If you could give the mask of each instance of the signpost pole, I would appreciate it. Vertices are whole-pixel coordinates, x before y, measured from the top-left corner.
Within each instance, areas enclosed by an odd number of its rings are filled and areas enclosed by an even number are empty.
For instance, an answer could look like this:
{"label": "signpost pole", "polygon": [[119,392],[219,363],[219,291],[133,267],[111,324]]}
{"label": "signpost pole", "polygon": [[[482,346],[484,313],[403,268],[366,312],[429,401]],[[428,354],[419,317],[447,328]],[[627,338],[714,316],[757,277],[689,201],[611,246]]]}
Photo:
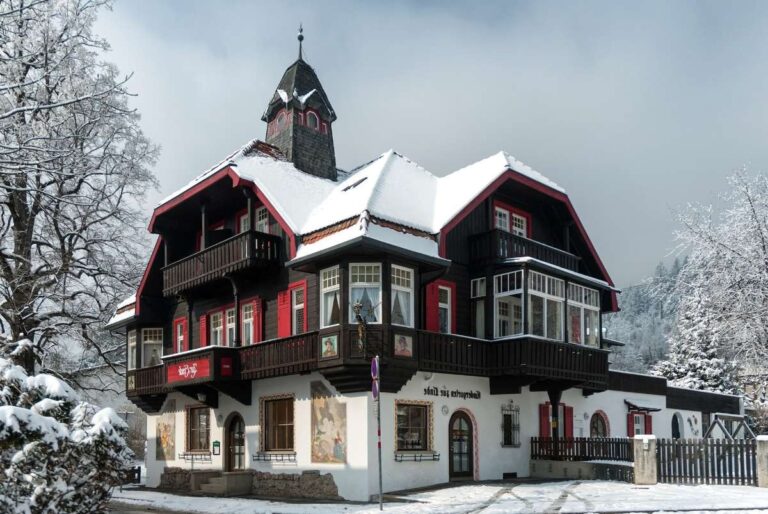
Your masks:
{"label": "signpost pole", "polygon": [[377,441],[378,463],[379,498],[379,506],[380,510],[383,510],[383,485],[381,435],[381,413],[380,390],[380,378],[379,357],[377,354],[373,360],[371,365],[372,385],[372,390],[373,396],[376,402],[377,426]]}

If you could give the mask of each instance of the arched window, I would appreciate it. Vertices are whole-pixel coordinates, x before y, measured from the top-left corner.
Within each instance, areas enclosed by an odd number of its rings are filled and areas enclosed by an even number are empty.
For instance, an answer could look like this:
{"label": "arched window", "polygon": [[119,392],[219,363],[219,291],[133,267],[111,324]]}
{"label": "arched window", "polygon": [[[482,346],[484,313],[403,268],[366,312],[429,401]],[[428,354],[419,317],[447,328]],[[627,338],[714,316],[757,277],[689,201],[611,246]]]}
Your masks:
{"label": "arched window", "polygon": [[315,113],[310,111],[306,114],[307,126],[310,128],[317,130],[319,126],[319,122],[318,117]]}
{"label": "arched window", "polygon": [[609,436],[609,432],[607,420],[604,414],[598,411],[593,414],[590,420],[590,437],[594,438],[607,437]]}
{"label": "arched window", "polygon": [[682,416],[678,411],[672,416],[672,424],[671,428],[672,430],[672,439],[679,439],[683,437],[683,433],[684,425]]}
{"label": "arched window", "polygon": [[277,131],[280,131],[284,129],[286,125],[287,119],[286,113],[282,111],[278,114],[277,119]]}

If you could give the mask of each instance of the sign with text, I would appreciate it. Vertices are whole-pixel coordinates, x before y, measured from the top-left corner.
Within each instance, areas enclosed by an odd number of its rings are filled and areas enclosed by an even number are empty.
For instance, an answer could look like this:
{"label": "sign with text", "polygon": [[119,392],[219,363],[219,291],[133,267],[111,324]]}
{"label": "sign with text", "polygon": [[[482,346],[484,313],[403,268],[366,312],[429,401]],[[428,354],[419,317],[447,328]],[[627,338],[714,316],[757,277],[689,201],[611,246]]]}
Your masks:
{"label": "sign with text", "polygon": [[429,386],[424,388],[423,394],[426,396],[432,396],[446,398],[458,398],[466,400],[469,399],[481,399],[481,392],[476,390],[470,390],[450,389],[444,385],[439,388],[436,386]]}
{"label": "sign with text", "polygon": [[209,378],[211,374],[210,364],[208,356],[207,357],[175,363],[167,364],[167,382],[170,383],[193,380],[203,378]]}

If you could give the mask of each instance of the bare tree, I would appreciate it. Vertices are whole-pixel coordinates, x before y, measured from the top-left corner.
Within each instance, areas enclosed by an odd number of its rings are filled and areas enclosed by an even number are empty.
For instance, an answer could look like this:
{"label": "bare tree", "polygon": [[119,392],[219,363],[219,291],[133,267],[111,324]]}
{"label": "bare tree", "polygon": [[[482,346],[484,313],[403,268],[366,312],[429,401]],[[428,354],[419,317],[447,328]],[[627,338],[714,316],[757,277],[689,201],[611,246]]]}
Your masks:
{"label": "bare tree", "polygon": [[33,343],[23,362],[29,371],[35,363],[67,373],[72,380],[78,373],[97,370],[121,360],[121,344],[100,331],[120,294],[135,286],[140,270],[138,256],[145,241],[141,227],[140,209],[146,191],[156,183],[150,169],[159,150],[140,131],[138,114],[128,107],[127,77],[120,77],[117,68],[101,59],[109,44],[91,32],[95,16],[108,2],[101,0],[0,0],[0,323],[11,338],[28,337]]}

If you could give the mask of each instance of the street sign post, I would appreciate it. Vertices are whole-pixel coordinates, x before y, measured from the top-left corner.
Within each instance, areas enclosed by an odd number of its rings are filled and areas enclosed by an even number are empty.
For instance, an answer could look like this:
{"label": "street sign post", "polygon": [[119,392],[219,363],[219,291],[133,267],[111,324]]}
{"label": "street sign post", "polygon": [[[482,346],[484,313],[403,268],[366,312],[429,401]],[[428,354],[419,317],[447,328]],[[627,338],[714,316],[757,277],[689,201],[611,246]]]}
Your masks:
{"label": "street sign post", "polygon": [[378,454],[379,488],[379,504],[380,510],[383,510],[383,495],[381,443],[381,416],[380,393],[380,374],[379,357],[377,354],[371,361],[372,395],[374,400],[377,402],[376,407],[377,422]]}

